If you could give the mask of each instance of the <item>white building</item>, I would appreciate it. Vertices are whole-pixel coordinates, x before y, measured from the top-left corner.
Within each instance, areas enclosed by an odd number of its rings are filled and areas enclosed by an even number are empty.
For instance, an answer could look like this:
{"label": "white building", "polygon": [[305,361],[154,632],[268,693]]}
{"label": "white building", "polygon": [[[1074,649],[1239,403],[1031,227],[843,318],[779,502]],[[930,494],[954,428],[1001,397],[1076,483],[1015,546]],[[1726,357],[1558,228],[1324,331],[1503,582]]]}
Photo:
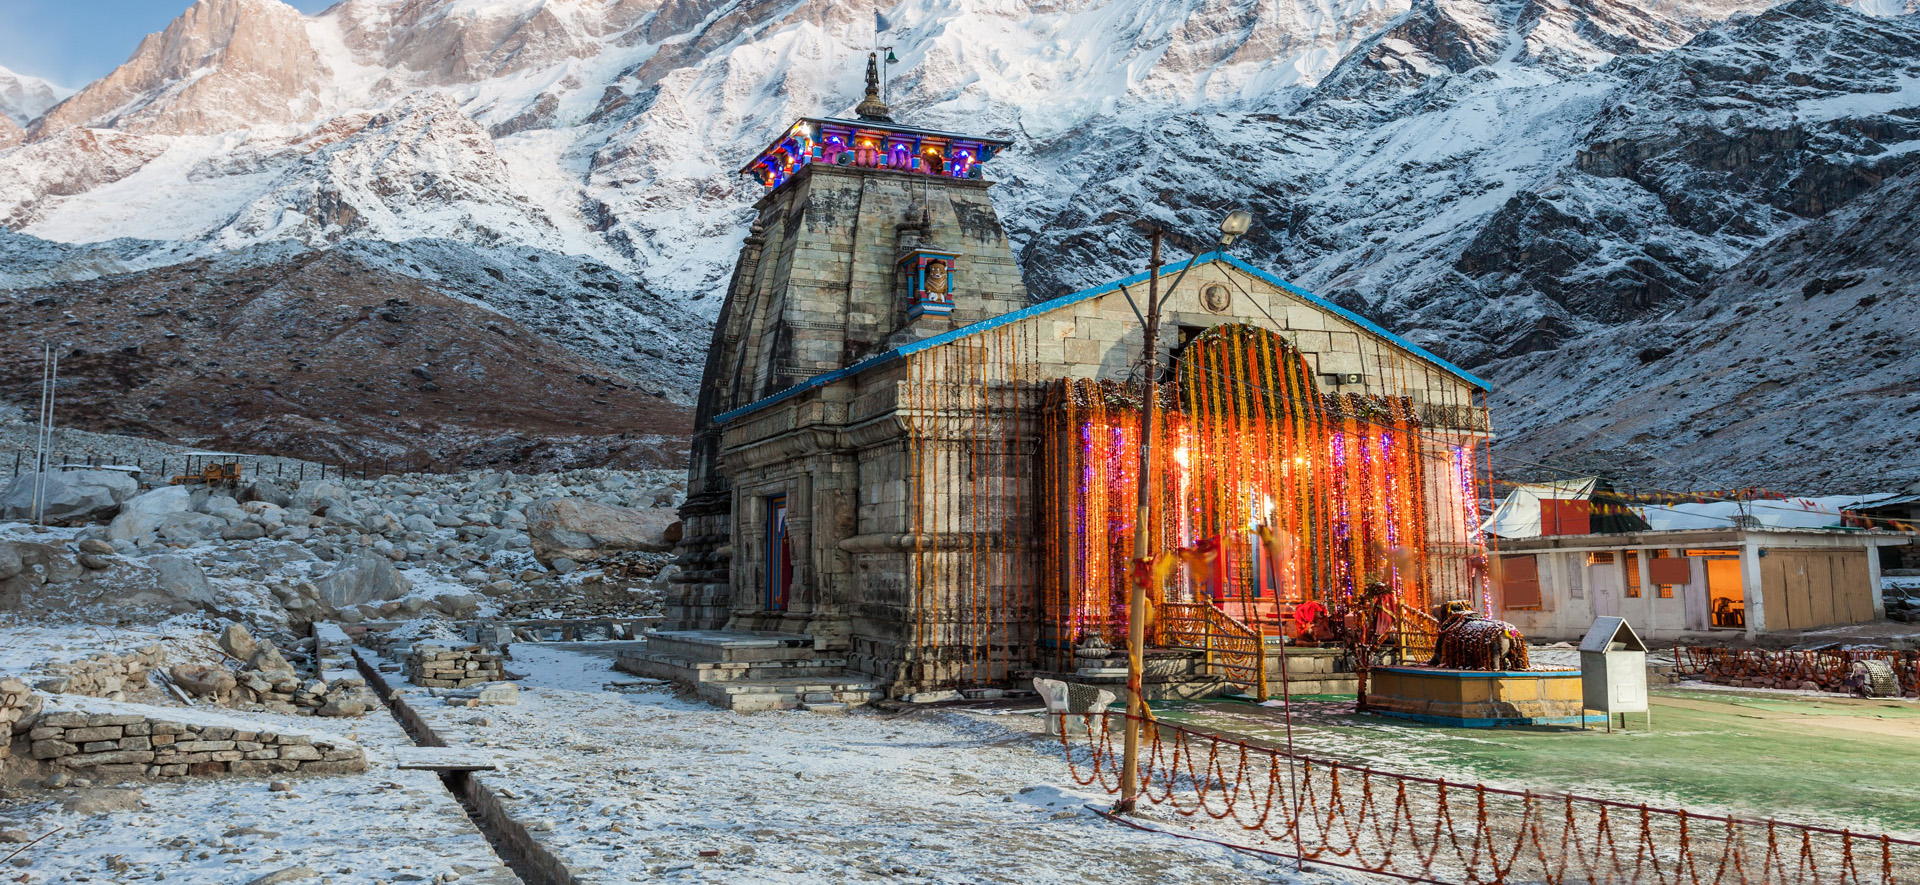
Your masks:
{"label": "white building", "polygon": [[1730,527],[1531,537],[1498,541],[1496,603],[1502,617],[1519,627],[1530,639],[1577,641],[1597,616],[1624,616],[1641,636],[1651,640],[1715,641],[1743,635],[1750,639],[1764,633],[1868,622],[1884,617],[1877,547],[1913,544],[1914,533],[1834,528]]}

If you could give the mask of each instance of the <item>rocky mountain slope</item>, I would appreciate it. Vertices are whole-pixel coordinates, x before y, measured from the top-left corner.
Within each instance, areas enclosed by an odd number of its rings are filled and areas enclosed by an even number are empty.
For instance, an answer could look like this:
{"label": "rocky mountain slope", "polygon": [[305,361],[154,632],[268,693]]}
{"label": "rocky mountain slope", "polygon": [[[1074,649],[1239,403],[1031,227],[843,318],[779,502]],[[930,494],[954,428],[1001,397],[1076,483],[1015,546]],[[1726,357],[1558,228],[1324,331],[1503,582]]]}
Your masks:
{"label": "rocky mountain slope", "polygon": [[1769,244],[1712,281],[1704,297],[1665,314],[1575,339],[1558,349],[1502,361],[1489,368],[1504,381],[1493,406],[1514,425],[1498,450],[1511,458],[1625,476],[1670,489],[1723,488],[1784,480],[1799,488],[1889,488],[1920,478],[1911,453],[1920,435],[1920,297],[1912,283],[1920,268],[1920,169],[1910,169],[1842,208]]}
{"label": "rocky mountain slope", "polygon": [[[906,0],[886,10],[895,53],[889,98],[901,120],[1007,136],[1017,143],[989,169],[1035,295],[1050,296],[1134,270],[1143,252],[1135,218],[1153,218],[1196,242],[1228,207],[1250,207],[1259,221],[1240,251],[1465,363],[1504,372],[1507,361],[1670,312],[1709,293],[1726,271],[1904,172],[1920,153],[1920,26],[1906,0],[1859,0],[1853,10],[1821,0],[1663,0],[1135,0],[1003,6],[970,0]],[[862,56],[875,39],[870,11],[814,0],[763,6],[712,0],[349,0],[309,18],[273,0],[201,0],[118,69],[32,122],[22,144],[0,151],[0,224],[33,237],[0,243],[31,255],[0,270],[0,285],[40,285],[286,243],[305,249],[349,246],[365,261],[454,293],[480,285],[493,309],[528,322],[525,294],[542,289],[560,315],[555,338],[633,383],[690,400],[704,330],[759,189],[731,173],[796,115],[843,112],[857,98]],[[584,270],[553,273],[556,255]]]}
{"label": "rocky mountain slope", "polygon": [[370,460],[411,468],[460,469],[497,466],[526,470],[594,465],[671,466],[683,459],[688,412],[660,395],[642,390],[519,323],[386,269],[406,254],[342,248],[323,252],[255,248],[252,255],[206,259],[49,288],[22,290],[0,324],[0,396],[26,403],[37,397],[40,341],[54,341],[63,352],[59,405],[67,423],[224,450],[275,452],[338,464]]}

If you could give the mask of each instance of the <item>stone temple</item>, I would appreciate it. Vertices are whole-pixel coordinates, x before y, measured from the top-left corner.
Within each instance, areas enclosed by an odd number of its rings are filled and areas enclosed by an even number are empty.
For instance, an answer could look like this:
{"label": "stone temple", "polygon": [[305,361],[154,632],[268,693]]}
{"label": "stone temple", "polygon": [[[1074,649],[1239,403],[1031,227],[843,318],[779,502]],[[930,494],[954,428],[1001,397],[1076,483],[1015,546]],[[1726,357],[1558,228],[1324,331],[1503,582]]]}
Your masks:
{"label": "stone temple", "polygon": [[[743,170],[767,186],[726,293],[700,388],[677,583],[662,627],[623,668],[695,682],[703,695],[739,709],[820,706],[945,690],[1021,685],[1029,676],[1075,669],[1075,649],[1121,644],[1125,629],[1136,494],[1143,328],[1128,300],[1145,301],[1146,273],[1047,301],[1032,301],[995,209],[984,169],[1009,141],[905,126],[891,119],[869,70],[869,93],[853,119],[803,118]],[[1443,599],[1485,600],[1487,578],[1473,502],[1484,492],[1485,383],[1378,326],[1220,250],[1164,269],[1150,523],[1155,550],[1212,550],[1213,568],[1180,567],[1154,589],[1152,638],[1160,668],[1190,681],[1245,684],[1264,675],[1246,662],[1309,601],[1335,607],[1370,582],[1386,583],[1410,618]],[[1283,538],[1277,554],[1252,542],[1261,526]]]}

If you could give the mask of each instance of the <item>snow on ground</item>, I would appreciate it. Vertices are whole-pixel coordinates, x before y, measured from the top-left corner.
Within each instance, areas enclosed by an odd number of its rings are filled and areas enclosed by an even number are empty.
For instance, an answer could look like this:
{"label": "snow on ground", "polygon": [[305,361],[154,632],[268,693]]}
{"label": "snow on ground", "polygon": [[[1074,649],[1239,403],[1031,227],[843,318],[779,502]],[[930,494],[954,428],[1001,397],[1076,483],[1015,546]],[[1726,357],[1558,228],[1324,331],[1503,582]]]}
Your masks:
{"label": "snow on ground", "polygon": [[1340,881],[1311,872],[1299,876],[1270,860],[1206,844],[1128,829],[1091,815],[1083,806],[1111,804],[1107,794],[1075,790],[1057,746],[1036,734],[1040,721],[1030,716],[979,717],[953,713],[732,713],[674,697],[668,690],[610,670],[614,644],[513,645],[511,670],[527,674],[517,707],[451,708],[418,688],[399,690],[451,746],[488,747],[502,759],[502,771],[476,774],[545,845],[587,882],[845,883],[849,882],[950,883],[996,882],[1055,883],[1270,881]]}
{"label": "snow on ground", "polygon": [[[413,744],[384,709],[355,720],[328,720],[261,713],[229,713],[122,704],[92,699],[68,699],[89,712],[138,712],[152,716],[230,719],[260,729],[341,737],[358,743],[368,752],[368,772],[343,776],[285,776],[293,790],[272,792],[269,778],[188,779],[173,783],[137,784],[109,790],[45,790],[33,782],[0,793],[0,829],[18,829],[36,837],[58,828],[53,835],[23,853],[6,872],[6,881],[23,883],[116,882],[242,883],[287,867],[308,866],[323,878],[298,880],[343,883],[458,882],[496,885],[517,882],[432,772],[395,770],[395,750]],[[126,788],[139,789],[138,805],[97,815],[69,809],[72,800],[89,797],[108,804]],[[9,762],[11,777],[21,763]]]}

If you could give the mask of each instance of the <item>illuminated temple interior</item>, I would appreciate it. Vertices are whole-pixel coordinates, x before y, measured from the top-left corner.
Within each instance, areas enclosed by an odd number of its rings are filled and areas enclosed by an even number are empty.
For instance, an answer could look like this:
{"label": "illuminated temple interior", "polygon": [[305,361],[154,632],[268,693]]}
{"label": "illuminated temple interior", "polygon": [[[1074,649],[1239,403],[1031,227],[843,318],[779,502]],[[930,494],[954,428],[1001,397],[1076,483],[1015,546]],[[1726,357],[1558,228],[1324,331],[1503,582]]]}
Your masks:
{"label": "illuminated temple interior", "polygon": [[[1135,506],[1142,326],[1127,297],[1145,297],[1145,274],[1042,300],[1033,297],[993,205],[986,164],[1012,142],[903,126],[890,118],[873,71],[855,119],[802,118],[742,170],[766,186],[725,295],[696,412],[680,582],[670,594],[664,631],[786,638],[845,661],[847,672],[891,692],[1013,683],[1028,675],[1071,667],[1075,647],[1097,638],[1116,646],[1124,633]],[[1168,297],[1156,349],[1161,367],[1153,464],[1153,551],[1210,546],[1222,552],[1207,582],[1185,563],[1154,588],[1154,644],[1173,653],[1199,642],[1177,617],[1258,636],[1283,630],[1294,605],[1311,599],[1332,607],[1376,581],[1409,611],[1446,599],[1487,604],[1485,561],[1473,508],[1485,491],[1486,384],[1389,330],[1262,270],[1259,255],[1219,251],[1168,267],[1159,288]],[[1256,556],[1251,533],[1263,525],[1277,538],[1279,557]]]}
{"label": "illuminated temple interior", "polygon": [[[1174,381],[1161,398],[1152,470],[1154,510],[1151,550],[1205,546],[1217,557],[1204,582],[1185,565],[1153,592],[1167,602],[1208,603],[1267,634],[1278,634],[1294,605],[1311,599],[1332,606],[1354,596],[1370,582],[1385,583],[1398,605],[1424,611],[1435,601],[1473,597],[1472,527],[1477,456],[1472,441],[1425,432],[1419,404],[1406,396],[1322,393],[1306,357],[1279,334],[1249,323],[1214,326],[1176,351]],[[1050,642],[1072,643],[1096,633],[1115,644],[1124,636],[1136,505],[1139,394],[1118,383],[1078,380],[1059,383],[1050,406],[1046,480],[1049,486],[1047,571]],[[1278,539],[1278,559],[1254,534],[1263,525]]]}

